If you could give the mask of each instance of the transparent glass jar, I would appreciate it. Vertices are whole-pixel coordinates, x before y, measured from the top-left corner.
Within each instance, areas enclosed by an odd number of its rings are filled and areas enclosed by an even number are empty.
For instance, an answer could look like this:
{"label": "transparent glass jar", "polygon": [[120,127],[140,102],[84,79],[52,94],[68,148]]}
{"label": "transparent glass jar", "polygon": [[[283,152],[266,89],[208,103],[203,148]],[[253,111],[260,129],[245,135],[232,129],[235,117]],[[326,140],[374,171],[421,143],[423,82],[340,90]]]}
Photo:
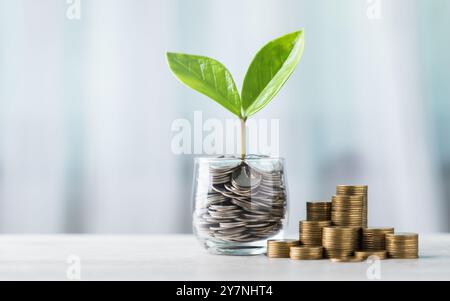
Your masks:
{"label": "transparent glass jar", "polygon": [[281,238],[287,221],[288,196],[284,160],[280,158],[249,156],[244,160],[233,158],[199,158],[195,160],[193,192],[193,226],[194,232],[201,243],[210,253],[232,255],[253,255],[265,253],[267,240]]}

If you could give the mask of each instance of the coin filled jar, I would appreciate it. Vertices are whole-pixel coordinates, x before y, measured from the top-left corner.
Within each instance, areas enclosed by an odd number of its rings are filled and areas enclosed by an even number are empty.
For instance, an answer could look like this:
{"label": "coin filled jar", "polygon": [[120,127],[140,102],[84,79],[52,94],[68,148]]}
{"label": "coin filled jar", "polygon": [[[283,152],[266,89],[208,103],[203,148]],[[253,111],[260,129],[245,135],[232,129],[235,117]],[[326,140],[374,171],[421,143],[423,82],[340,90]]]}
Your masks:
{"label": "coin filled jar", "polygon": [[283,159],[252,156],[248,156],[243,160],[236,158],[199,158],[195,160],[193,194],[193,226],[194,232],[201,243],[210,253],[216,254],[239,255],[253,255],[266,253],[266,240],[280,238],[284,227],[287,221],[287,208],[288,200],[286,179]]}

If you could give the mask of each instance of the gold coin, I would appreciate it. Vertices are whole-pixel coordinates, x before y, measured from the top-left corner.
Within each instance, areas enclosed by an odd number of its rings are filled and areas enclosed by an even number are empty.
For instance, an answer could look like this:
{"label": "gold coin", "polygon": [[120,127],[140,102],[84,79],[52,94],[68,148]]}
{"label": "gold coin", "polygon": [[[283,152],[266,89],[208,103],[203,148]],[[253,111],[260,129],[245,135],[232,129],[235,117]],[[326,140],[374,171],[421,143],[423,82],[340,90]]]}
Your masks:
{"label": "gold coin", "polygon": [[353,257],[343,257],[341,258],[333,258],[329,259],[333,262],[337,262],[340,263],[344,262],[351,263],[358,262],[362,262],[363,260],[364,259]]}
{"label": "gold coin", "polygon": [[417,254],[388,254],[389,258],[396,259],[418,259],[419,257],[419,255]]}
{"label": "gold coin", "polygon": [[359,196],[363,198],[362,201],[362,205],[361,205],[363,209],[362,217],[363,217],[362,223],[362,227],[367,227],[368,223],[368,209],[367,211],[368,205],[368,186],[366,185],[338,185],[336,188],[336,195],[339,196],[349,196],[347,195],[355,196]]}
{"label": "gold coin", "polygon": [[370,227],[368,228],[364,228],[363,230],[363,234],[364,232],[370,234],[374,233],[377,234],[381,232],[384,233],[392,233],[394,232],[394,228],[392,227]]}
{"label": "gold coin", "polygon": [[368,186],[366,185],[339,185],[335,187],[337,191],[350,192],[367,192],[368,190]]}
{"label": "gold coin", "polygon": [[307,205],[307,220],[310,221],[322,221],[331,220],[331,209],[332,205],[331,202],[308,202]]}
{"label": "gold coin", "polygon": [[314,208],[321,208],[325,207],[327,208],[331,207],[331,202],[327,201],[322,201],[318,202],[307,202],[307,207]]}
{"label": "gold coin", "polygon": [[358,226],[363,227],[365,224],[364,196],[346,195],[337,195],[332,197],[332,210],[331,217],[333,225],[344,226]]}
{"label": "gold coin", "polygon": [[370,257],[371,256],[376,256],[380,259],[385,259],[387,256],[387,252],[384,250],[374,250],[372,251],[355,251],[355,257],[364,259],[364,260]]}
{"label": "gold coin", "polygon": [[396,233],[392,234],[386,234],[386,246],[387,254],[389,258],[403,259],[413,259],[418,258],[419,245],[418,244],[418,234],[414,233]]}
{"label": "gold coin", "polygon": [[322,231],[323,227],[327,226],[331,226],[331,221],[299,221],[299,238],[302,245],[309,246],[320,246],[322,242]]}
{"label": "gold coin", "polygon": [[291,247],[290,251],[290,255],[291,259],[302,260],[313,260],[322,259],[323,257],[323,247],[317,246],[319,247],[317,247],[295,246],[297,247]]}
{"label": "gold coin", "polygon": [[281,239],[277,240],[268,240],[267,242],[270,244],[275,244],[290,245],[294,245],[299,243],[299,241],[294,239]]}
{"label": "gold coin", "polygon": [[268,240],[267,243],[267,256],[273,258],[289,258],[289,254],[290,248],[292,246],[300,245],[298,240],[288,239],[283,239],[281,240]]}
{"label": "gold coin", "polygon": [[405,233],[399,232],[401,233],[387,234],[386,233],[386,238],[389,239],[393,239],[398,241],[401,240],[418,240],[418,234],[416,233]]}
{"label": "gold coin", "polygon": [[359,228],[355,227],[342,227],[333,226],[329,227],[323,227],[323,235],[322,244],[324,248],[324,253],[326,257],[331,258],[349,257],[358,247],[359,245]]}

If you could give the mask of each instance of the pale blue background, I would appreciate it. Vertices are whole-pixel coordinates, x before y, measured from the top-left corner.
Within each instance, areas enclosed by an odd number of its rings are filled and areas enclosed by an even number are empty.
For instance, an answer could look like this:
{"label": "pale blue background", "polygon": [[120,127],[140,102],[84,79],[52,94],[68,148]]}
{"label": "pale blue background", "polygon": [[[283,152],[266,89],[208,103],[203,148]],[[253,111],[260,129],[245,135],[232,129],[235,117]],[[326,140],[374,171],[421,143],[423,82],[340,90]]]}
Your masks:
{"label": "pale blue background", "polygon": [[63,0],[0,0],[0,231],[16,233],[49,232],[166,233],[190,231],[190,200],[192,156],[174,156],[170,149],[172,121],[178,118],[192,119],[194,110],[203,110],[205,117],[232,117],[211,101],[179,84],[167,69],[164,54],[167,50],[209,55],[227,64],[239,84],[254,53],[268,40],[300,28],[306,29],[306,49],[299,68],[273,103],[259,114],[258,118],[276,118],[280,120],[280,153],[287,159],[291,201],[290,231],[295,232],[298,219],[305,217],[306,200],[329,198],[338,183],[366,183],[370,185],[370,207],[369,223],[375,226],[393,225],[400,231],[436,232],[450,229],[450,0],[381,0],[381,20],[367,19],[367,0],[126,0],[82,0],[81,20],[67,20],[66,15],[67,3]]}

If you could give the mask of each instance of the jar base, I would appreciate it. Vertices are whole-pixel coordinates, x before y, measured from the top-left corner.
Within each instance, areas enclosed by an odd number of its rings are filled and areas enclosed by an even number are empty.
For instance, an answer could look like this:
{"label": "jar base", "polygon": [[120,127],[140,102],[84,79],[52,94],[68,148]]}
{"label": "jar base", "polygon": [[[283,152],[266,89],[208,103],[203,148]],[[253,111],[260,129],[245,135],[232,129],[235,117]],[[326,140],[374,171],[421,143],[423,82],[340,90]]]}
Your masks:
{"label": "jar base", "polygon": [[244,256],[253,256],[258,255],[265,254],[267,250],[267,239],[277,239],[282,237],[282,231],[272,237],[265,239],[248,243],[225,242],[212,239],[200,239],[200,242],[203,246],[210,254],[217,255]]}
{"label": "jar base", "polygon": [[264,254],[266,253],[266,247],[246,247],[248,248],[240,247],[235,248],[233,247],[224,247],[212,246],[214,247],[205,246],[205,247],[210,254],[217,255],[239,256],[252,256]]}

